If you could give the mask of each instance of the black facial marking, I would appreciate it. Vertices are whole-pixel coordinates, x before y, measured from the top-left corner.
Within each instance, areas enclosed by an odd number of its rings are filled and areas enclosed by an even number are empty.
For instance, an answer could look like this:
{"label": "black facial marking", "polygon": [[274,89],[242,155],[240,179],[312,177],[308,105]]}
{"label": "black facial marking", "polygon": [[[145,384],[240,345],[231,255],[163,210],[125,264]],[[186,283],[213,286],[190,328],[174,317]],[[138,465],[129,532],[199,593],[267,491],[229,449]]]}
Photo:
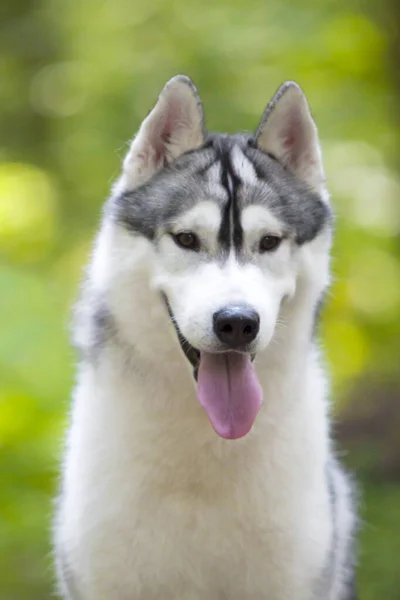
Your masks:
{"label": "black facial marking", "polygon": [[240,184],[240,179],[236,175],[232,175],[231,178],[233,182],[232,214],[233,232],[233,244],[235,251],[240,251],[243,245],[243,231],[240,218],[240,213],[239,204],[236,192]]}
{"label": "black facial marking", "polygon": [[218,237],[220,245],[225,251],[229,251],[232,244],[236,252],[241,250],[243,243],[243,231],[240,220],[240,211],[238,199],[238,190],[241,184],[241,181],[233,169],[230,158],[230,152],[234,145],[234,138],[227,136],[219,136],[214,138],[213,143],[213,148],[221,165],[221,185],[226,191],[228,196],[228,200],[223,210],[221,225]]}
{"label": "black facial marking", "polygon": [[[231,225],[230,221],[231,217],[231,195],[229,191],[229,198],[223,210],[222,219],[220,229],[218,235],[218,239],[219,243],[223,250],[228,251],[230,246],[231,238]],[[225,189],[228,189],[228,182],[227,180],[224,182],[222,177],[222,184]]]}

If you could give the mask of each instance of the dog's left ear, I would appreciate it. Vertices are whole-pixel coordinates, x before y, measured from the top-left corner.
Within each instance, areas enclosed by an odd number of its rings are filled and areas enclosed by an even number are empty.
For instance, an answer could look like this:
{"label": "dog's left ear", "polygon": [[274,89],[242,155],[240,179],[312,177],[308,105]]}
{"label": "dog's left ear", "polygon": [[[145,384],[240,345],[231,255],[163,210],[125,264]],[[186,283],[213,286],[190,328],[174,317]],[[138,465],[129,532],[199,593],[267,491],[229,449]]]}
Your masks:
{"label": "dog's left ear", "polygon": [[263,151],[272,155],[286,168],[306,183],[314,190],[320,192],[323,188],[325,179],[316,125],[312,118],[306,98],[300,87],[295,82],[287,82],[281,86],[265,110],[255,136],[257,146]]}
{"label": "dog's left ear", "polygon": [[203,107],[196,88],[193,83],[187,76],[177,75],[168,82],[160,93],[157,103],[142,124],[138,133],[133,141],[129,152],[125,159],[123,167],[123,187],[132,188],[145,182],[155,173],[169,164],[183,153],[196,148],[202,145],[205,137]]}

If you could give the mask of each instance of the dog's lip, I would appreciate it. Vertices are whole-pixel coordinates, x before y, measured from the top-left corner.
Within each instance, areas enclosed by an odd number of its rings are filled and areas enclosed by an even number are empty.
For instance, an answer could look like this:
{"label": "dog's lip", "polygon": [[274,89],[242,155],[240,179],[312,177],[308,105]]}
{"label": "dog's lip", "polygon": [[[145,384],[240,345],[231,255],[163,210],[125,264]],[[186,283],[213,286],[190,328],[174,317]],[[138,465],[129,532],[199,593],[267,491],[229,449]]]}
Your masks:
{"label": "dog's lip", "polygon": [[180,330],[173,313],[167,297],[165,293],[161,293],[171,321],[174,327],[182,350],[184,354],[194,369],[196,374],[200,360],[200,351],[196,348],[191,345],[185,337]]}

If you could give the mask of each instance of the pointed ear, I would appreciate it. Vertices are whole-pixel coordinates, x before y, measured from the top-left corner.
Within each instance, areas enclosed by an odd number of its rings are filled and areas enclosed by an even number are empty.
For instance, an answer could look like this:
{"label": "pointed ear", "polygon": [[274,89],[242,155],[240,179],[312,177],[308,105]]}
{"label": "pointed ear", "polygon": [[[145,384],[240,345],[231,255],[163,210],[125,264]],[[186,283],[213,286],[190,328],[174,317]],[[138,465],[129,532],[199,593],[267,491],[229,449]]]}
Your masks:
{"label": "pointed ear", "polygon": [[165,86],[161,92],[154,108],[143,122],[124,161],[123,170],[124,187],[131,188],[143,183],[155,173],[185,152],[201,146],[204,141],[205,134],[202,104],[196,88],[191,80],[187,76],[179,75],[171,79]]}
{"label": "pointed ear", "polygon": [[325,179],[316,125],[312,119],[307,101],[300,87],[295,82],[287,82],[281,86],[267,107],[264,113],[255,136],[257,146],[263,151],[272,155],[284,166],[299,178],[304,181],[314,190],[320,192],[324,189]]}

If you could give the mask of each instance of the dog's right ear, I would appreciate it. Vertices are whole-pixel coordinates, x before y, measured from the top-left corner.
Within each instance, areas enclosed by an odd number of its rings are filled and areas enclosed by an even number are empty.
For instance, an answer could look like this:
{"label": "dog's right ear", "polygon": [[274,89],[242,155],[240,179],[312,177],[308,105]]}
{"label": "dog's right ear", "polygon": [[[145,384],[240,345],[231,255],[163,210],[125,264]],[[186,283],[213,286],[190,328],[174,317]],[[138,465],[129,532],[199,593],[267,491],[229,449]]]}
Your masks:
{"label": "dog's right ear", "polygon": [[177,75],[168,82],[160,93],[157,103],[142,124],[138,133],[132,143],[123,165],[123,186],[129,189],[141,184],[148,180],[152,175],[187,151],[192,150],[202,145],[205,137],[204,118],[202,104],[196,88],[193,83],[187,76]]}

